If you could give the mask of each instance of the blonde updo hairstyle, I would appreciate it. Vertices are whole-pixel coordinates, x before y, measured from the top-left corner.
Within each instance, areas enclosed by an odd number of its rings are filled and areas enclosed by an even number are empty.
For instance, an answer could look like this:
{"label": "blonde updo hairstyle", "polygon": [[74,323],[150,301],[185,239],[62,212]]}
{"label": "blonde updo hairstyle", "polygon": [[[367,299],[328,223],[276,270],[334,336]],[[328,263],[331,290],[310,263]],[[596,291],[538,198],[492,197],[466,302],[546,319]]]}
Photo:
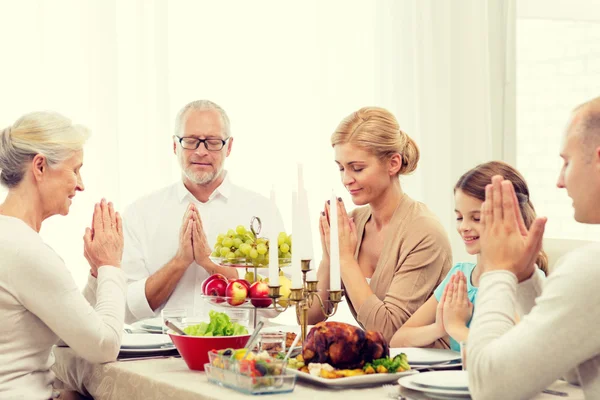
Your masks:
{"label": "blonde updo hairstyle", "polygon": [[0,134],[0,184],[10,189],[19,185],[25,175],[27,164],[38,154],[44,155],[50,168],[72,156],[74,152],[82,149],[90,134],[89,129],[81,125],[76,125],[69,119],[58,113],[52,112],[32,112],[21,117],[12,125],[2,130]]}
{"label": "blonde updo hairstyle", "polygon": [[349,143],[360,147],[381,159],[386,161],[396,153],[400,154],[402,161],[402,166],[398,172],[398,175],[410,174],[416,169],[420,155],[418,147],[414,141],[404,132],[400,128],[395,116],[384,108],[374,107],[364,107],[343,119],[331,137],[332,147],[341,144]]}

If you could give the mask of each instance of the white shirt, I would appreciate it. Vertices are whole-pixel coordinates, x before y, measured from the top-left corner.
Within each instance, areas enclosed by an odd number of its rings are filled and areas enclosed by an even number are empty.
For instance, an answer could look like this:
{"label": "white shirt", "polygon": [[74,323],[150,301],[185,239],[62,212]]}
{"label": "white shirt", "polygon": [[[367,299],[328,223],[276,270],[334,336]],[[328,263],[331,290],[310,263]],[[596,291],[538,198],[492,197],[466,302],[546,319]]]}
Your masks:
{"label": "white shirt", "polygon": [[[468,368],[471,393],[476,399],[526,399],[534,396],[557,379],[565,376],[570,383],[581,383],[586,399],[600,399],[600,300],[600,291],[597,287],[600,277],[600,244],[592,244],[573,251],[559,260],[557,268],[543,281],[537,273],[518,286],[515,274],[505,271],[490,272],[482,275],[468,342]],[[527,313],[516,326],[513,318],[517,305]]]}
{"label": "white shirt", "polygon": [[50,399],[54,377],[49,369],[55,361],[50,349],[60,338],[81,356],[92,362],[108,362],[116,359],[120,346],[124,314],[126,282],[122,270],[109,266],[100,266],[97,280],[91,276],[82,295],[63,261],[51,248],[44,243],[40,235],[20,219],[0,215],[0,399]]}
{"label": "white shirt", "polygon": [[206,203],[199,202],[187,189],[181,181],[159,190],[136,201],[124,211],[124,224],[125,244],[122,267],[128,277],[127,305],[126,322],[130,323],[138,320],[152,317],[160,314],[161,309],[185,309],[188,316],[200,315],[208,307],[201,295],[201,282],[209,276],[206,270],[194,262],[185,272],[172,294],[165,304],[154,312],[151,308],[145,295],[145,286],[147,278],[159,270],[175,256],[178,248],[179,234],[185,212],[190,202],[194,203],[199,211],[204,229],[210,246],[214,246],[217,235],[243,224],[248,230],[252,216],[258,216],[262,222],[261,236],[265,235],[273,223],[278,231],[283,231],[283,223],[280,213],[276,210],[276,221],[272,221],[273,210],[271,201],[263,196],[233,184],[226,174],[222,183],[211,195]]}

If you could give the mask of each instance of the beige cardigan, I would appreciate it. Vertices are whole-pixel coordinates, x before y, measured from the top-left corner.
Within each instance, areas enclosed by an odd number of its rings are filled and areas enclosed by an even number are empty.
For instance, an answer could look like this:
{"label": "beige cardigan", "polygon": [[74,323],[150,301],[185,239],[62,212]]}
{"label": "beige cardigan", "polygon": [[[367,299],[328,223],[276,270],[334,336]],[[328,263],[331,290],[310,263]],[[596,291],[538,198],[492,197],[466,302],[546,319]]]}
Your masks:
{"label": "beige cardigan", "polygon": [[[362,327],[367,330],[381,331],[389,343],[393,335],[426,300],[430,297],[449,271],[452,263],[450,242],[445,231],[435,215],[423,204],[412,199],[405,194],[401,200],[390,222],[389,233],[384,242],[383,249],[370,282],[370,286],[373,293],[359,309],[355,310],[349,297],[347,298],[351,312]],[[365,206],[352,211],[357,230],[358,240],[355,256],[357,260],[366,224],[371,217],[371,207]],[[437,343],[437,346],[448,347],[443,343]]]}

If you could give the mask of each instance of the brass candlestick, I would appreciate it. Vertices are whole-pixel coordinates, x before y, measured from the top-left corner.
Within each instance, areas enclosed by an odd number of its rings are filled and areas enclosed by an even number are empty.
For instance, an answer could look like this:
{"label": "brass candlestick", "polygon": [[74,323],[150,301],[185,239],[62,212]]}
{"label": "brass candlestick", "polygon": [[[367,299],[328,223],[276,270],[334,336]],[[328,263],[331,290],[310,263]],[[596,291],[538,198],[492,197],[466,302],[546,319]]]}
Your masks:
{"label": "brass candlestick", "polygon": [[296,305],[296,310],[297,320],[301,328],[301,333],[302,343],[305,343],[307,332],[307,317],[308,311],[312,306],[315,300],[318,300],[321,311],[325,317],[329,318],[336,313],[338,305],[341,301],[343,290],[329,290],[329,302],[334,305],[330,312],[325,305],[322,298],[317,292],[318,281],[307,281],[307,273],[311,270],[310,265],[311,260],[301,260],[301,266],[303,275],[302,279],[303,283],[301,288],[292,288],[287,305],[284,307],[278,306],[277,302],[280,297],[280,286],[273,286],[269,285],[269,296],[272,300],[273,306],[276,310],[284,311],[292,304]]}

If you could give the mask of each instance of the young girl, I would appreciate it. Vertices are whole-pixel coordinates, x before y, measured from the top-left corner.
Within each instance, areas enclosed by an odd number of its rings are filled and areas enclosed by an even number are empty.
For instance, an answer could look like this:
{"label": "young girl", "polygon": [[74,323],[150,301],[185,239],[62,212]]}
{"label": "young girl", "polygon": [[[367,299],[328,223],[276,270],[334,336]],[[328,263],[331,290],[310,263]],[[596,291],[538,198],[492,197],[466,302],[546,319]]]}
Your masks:
{"label": "young girl", "polygon": [[[444,280],[435,291],[433,296],[395,333],[390,343],[390,347],[425,347],[446,336],[450,336],[450,349],[460,351],[459,342],[467,339],[480,277],[483,269],[479,262],[480,245],[479,241],[481,205],[485,199],[485,188],[494,175],[500,175],[513,183],[525,224],[528,228],[535,219],[536,215],[534,208],[529,198],[529,190],[523,177],[511,166],[503,162],[493,161],[477,166],[461,176],[454,189],[457,230],[463,239],[467,252],[477,256],[477,263],[456,263]],[[540,274],[547,273],[547,257],[542,249],[536,262]]]}

